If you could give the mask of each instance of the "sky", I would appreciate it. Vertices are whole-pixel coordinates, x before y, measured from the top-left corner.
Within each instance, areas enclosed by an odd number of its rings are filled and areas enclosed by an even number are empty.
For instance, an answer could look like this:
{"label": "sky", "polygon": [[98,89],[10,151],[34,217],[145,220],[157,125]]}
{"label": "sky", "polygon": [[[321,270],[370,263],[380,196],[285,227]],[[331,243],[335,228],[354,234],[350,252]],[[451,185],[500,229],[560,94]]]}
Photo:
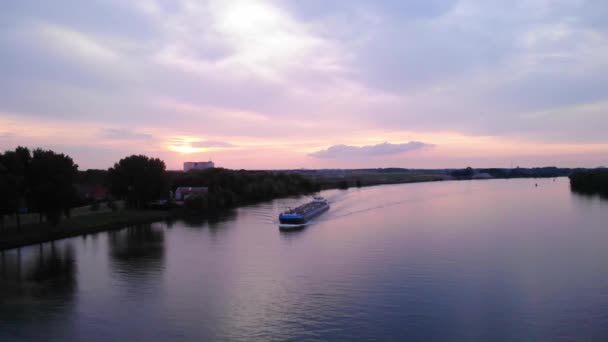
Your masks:
{"label": "sky", "polygon": [[608,1],[560,0],[412,0],[408,1],[318,0],[136,0],[65,0],[43,1],[22,0],[2,3],[0,13],[0,151],[21,146],[46,148],[71,155],[81,169],[107,168],[126,155],[142,154],[163,159],[169,169],[180,169],[183,162],[213,160],[220,167],[253,169],[398,167],[431,168],[536,166],[591,167],[608,165],[608,19]]}

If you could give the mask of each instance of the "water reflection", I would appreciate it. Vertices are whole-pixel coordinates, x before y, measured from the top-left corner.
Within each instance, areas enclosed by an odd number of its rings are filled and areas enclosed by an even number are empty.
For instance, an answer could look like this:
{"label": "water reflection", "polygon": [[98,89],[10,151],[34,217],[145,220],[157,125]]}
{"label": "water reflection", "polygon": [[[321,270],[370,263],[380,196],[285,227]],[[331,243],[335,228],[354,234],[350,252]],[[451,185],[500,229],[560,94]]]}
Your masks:
{"label": "water reflection", "polygon": [[57,249],[54,243],[50,243],[50,246],[40,245],[39,249],[38,258],[34,261],[29,274],[26,280],[40,285],[44,290],[37,294],[43,296],[72,295],[76,287],[76,266],[73,246],[70,244]]}
{"label": "water reflection", "polygon": [[303,226],[301,227],[286,229],[278,229],[282,238],[288,240],[300,237],[304,235],[308,227],[307,226]]}
{"label": "water reflection", "polygon": [[54,242],[33,247],[29,247],[25,252],[21,249],[0,252],[0,289],[3,300],[15,301],[27,297],[47,298],[68,295],[72,295],[76,287],[76,267],[73,246],[69,244],[57,247]]}
{"label": "water reflection", "polygon": [[221,225],[222,222],[235,220],[237,216],[237,210],[233,209],[216,215],[202,216],[188,216],[178,219],[171,219],[166,221],[167,228],[172,228],[176,225],[183,226],[190,228],[200,229],[204,228],[208,228],[214,230],[224,227],[226,225]]}
{"label": "water reflection", "polygon": [[59,325],[58,321],[67,321],[67,313],[71,311],[77,287],[77,270],[73,246],[69,243],[52,243],[0,252],[0,330],[11,331],[18,328],[10,322],[19,322],[41,326],[48,324]]}
{"label": "water reflection", "polygon": [[87,238],[72,238],[59,243],[0,253],[0,340],[99,340],[182,340],[225,341],[341,340],[358,341],[411,339],[416,340],[599,340],[608,335],[608,256],[607,201],[571,193],[566,179],[551,180],[497,180],[478,182],[448,182],[387,186],[339,191],[326,191],[321,195],[332,200],[332,209],[313,224],[299,231],[278,231],[277,215],[286,207],[305,203],[308,198],[291,198],[239,208],[231,215],[214,221],[191,219],[130,228]]}
{"label": "water reflection", "polygon": [[592,193],[571,189],[573,194],[578,197],[591,201],[595,201],[600,200],[598,201],[608,202],[608,195],[602,194]]}
{"label": "water reflection", "polygon": [[608,201],[608,194],[599,193],[593,192],[588,192],[577,189],[571,186],[570,188],[572,193],[580,197],[592,200],[599,199],[604,201]]}
{"label": "water reflection", "polygon": [[164,239],[164,230],[160,227],[156,228],[149,224],[131,227],[120,231],[113,231],[108,233],[109,248],[113,269],[115,272],[129,276],[131,274],[149,274],[162,270],[165,252]]}

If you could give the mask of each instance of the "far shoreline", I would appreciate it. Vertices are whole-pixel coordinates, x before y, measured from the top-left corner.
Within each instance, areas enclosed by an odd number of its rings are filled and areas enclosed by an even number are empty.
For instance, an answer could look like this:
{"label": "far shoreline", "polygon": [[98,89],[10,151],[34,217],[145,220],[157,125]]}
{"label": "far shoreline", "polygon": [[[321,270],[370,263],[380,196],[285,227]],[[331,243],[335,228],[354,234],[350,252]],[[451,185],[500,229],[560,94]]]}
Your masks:
{"label": "far shoreline", "polygon": [[[2,251],[74,237],[102,232],[125,229],[131,226],[159,222],[174,218],[178,219],[193,216],[169,210],[134,210],[127,209],[114,212],[95,213],[90,215],[76,217],[64,220],[54,227],[46,223],[25,225],[20,229],[13,227],[3,229],[0,233],[0,251]],[[386,185],[392,185],[455,181],[461,181],[465,179],[423,179],[425,180],[411,180],[402,182],[371,184],[360,185],[360,187],[372,187]],[[480,179],[466,179],[471,181],[482,180],[515,179],[534,179],[540,177],[531,177],[529,178],[502,178]],[[254,204],[255,203],[242,203],[242,204],[224,211]],[[337,186],[322,188],[321,191],[336,189],[341,189]],[[563,178],[563,176],[548,178]],[[357,188],[352,186],[342,190],[350,188]],[[275,198],[268,201],[279,199]]]}

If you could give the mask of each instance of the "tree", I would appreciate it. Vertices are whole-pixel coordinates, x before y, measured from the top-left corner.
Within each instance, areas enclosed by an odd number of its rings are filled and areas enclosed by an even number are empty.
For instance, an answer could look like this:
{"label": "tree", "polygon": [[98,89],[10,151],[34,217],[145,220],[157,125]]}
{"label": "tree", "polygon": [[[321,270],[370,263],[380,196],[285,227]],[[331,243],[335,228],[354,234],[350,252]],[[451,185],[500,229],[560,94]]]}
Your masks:
{"label": "tree", "polygon": [[136,208],[143,208],[147,202],[160,198],[163,194],[168,192],[166,184],[165,163],[161,160],[157,158],[152,158],[142,155],[132,155],[121,160],[109,169],[109,175],[112,193],[117,197],[126,200],[127,207]]}
{"label": "tree", "polygon": [[450,173],[454,177],[462,179],[471,179],[474,174],[475,174],[474,170],[470,167],[465,168],[467,169],[457,170],[456,170]]}
{"label": "tree", "polygon": [[28,186],[28,181],[26,177],[30,166],[31,158],[29,149],[22,147],[18,147],[13,151],[7,151],[3,154],[0,154],[0,215],[10,214],[14,214],[16,218],[18,228],[20,228],[20,210],[24,206],[26,193]]}
{"label": "tree", "polygon": [[69,156],[63,154],[59,154],[49,150],[36,149],[34,150],[27,174],[27,181],[29,190],[28,197],[30,206],[37,212],[40,213],[40,218],[44,215],[50,224],[55,225],[59,222],[62,212],[69,216],[69,211],[75,202],[77,197],[74,182],[78,171],[78,167]]}
{"label": "tree", "polygon": [[3,155],[0,154],[0,228],[4,228],[4,216],[14,213],[10,203],[11,197],[15,195],[10,186],[9,180],[9,176],[6,168],[3,164]]}

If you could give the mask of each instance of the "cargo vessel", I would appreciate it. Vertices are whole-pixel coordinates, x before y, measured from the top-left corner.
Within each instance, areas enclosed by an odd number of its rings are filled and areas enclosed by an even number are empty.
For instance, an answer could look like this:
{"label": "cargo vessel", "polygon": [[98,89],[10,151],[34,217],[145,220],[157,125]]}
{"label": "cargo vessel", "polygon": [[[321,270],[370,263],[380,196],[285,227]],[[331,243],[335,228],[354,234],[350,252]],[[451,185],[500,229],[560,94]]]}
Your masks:
{"label": "cargo vessel", "polygon": [[315,197],[313,201],[300,206],[294,209],[287,210],[279,215],[279,228],[284,229],[293,229],[302,227],[308,224],[313,219],[326,211],[330,208],[328,201],[321,197]]}

